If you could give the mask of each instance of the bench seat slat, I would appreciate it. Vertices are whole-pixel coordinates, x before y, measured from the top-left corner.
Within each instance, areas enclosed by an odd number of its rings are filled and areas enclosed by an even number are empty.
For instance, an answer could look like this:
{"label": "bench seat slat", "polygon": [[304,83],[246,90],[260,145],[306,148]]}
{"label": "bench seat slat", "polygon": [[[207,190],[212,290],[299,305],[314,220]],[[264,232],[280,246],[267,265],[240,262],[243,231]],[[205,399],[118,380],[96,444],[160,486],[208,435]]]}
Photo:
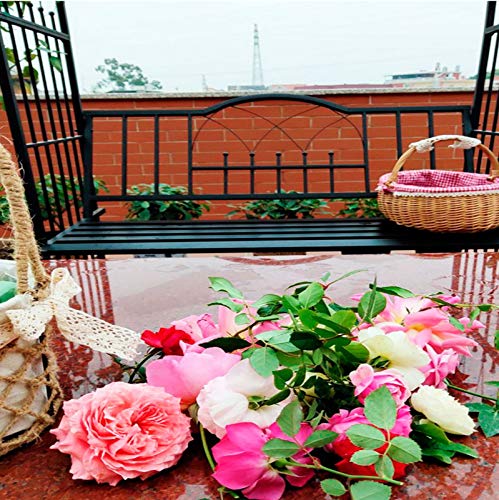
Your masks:
{"label": "bench seat slat", "polygon": [[345,253],[381,253],[393,250],[405,250],[451,252],[467,249],[499,249],[499,230],[473,234],[438,234],[400,227],[386,220],[374,219],[313,219],[309,220],[257,221],[250,220],[226,221],[163,221],[131,222],[83,221],[69,228],[49,241],[42,249],[45,255],[134,253],[174,253],[270,251],[341,251]]}

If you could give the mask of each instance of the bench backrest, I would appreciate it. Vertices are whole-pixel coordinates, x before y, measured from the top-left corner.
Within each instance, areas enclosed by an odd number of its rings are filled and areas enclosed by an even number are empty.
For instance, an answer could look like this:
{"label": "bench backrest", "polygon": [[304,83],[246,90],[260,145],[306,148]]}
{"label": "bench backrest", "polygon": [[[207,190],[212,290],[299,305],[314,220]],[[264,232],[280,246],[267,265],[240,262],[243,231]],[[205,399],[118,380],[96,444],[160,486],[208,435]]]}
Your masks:
{"label": "bench backrest", "polygon": [[[478,134],[493,146],[498,114],[496,101],[492,97],[494,81],[496,57],[488,55],[497,52],[497,30],[494,26],[495,2],[489,2],[484,41],[473,106],[364,107],[344,107],[326,99],[294,94],[262,94],[226,100],[205,108],[107,111],[82,111],[64,3],[58,1],[56,12],[48,12],[27,2],[0,2],[0,86],[17,156],[23,167],[28,200],[38,238],[45,239],[91,214],[103,204],[119,207],[126,201],[164,199],[212,200],[221,203],[232,200],[277,198],[338,198],[373,197],[376,178],[388,170],[411,141],[442,133]],[[445,168],[473,169],[472,154],[443,156]],[[160,183],[186,186],[186,194],[180,196],[160,195]],[[139,183],[153,184],[149,197],[130,194],[130,188]],[[116,148],[110,164],[98,152],[104,141]],[[429,168],[442,168],[440,158],[433,151],[424,163]],[[105,179],[110,192],[95,192],[94,177]],[[149,133],[150,141],[133,137],[135,132]],[[475,169],[484,171],[487,167],[479,157]],[[108,128],[104,140],[99,137],[101,124]],[[388,145],[378,148],[375,142],[388,141]],[[243,116],[246,124],[240,127]]]}

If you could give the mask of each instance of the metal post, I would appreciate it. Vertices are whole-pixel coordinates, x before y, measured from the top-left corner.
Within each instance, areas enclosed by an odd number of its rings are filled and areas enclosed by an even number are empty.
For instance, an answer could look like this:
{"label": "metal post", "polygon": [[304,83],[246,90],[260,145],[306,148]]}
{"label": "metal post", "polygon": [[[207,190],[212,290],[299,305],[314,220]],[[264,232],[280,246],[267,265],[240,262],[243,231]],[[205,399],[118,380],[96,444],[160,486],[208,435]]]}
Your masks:
{"label": "metal post", "polygon": [[475,130],[479,128],[481,106],[483,97],[484,87],[487,75],[487,68],[491,42],[491,34],[487,32],[487,28],[493,26],[495,17],[496,3],[495,1],[489,1],[487,4],[484,32],[479,64],[477,78],[471,113],[471,121],[472,129]]}
{"label": "metal post", "polygon": [[4,107],[7,115],[18,162],[22,168],[23,174],[23,179],[27,201],[34,227],[35,235],[37,239],[44,239],[46,235],[43,221],[41,217],[41,211],[39,203],[31,164],[19,112],[13,84],[11,77],[3,38],[0,31],[0,75],[4,75],[0,80],[0,87],[3,97]]}

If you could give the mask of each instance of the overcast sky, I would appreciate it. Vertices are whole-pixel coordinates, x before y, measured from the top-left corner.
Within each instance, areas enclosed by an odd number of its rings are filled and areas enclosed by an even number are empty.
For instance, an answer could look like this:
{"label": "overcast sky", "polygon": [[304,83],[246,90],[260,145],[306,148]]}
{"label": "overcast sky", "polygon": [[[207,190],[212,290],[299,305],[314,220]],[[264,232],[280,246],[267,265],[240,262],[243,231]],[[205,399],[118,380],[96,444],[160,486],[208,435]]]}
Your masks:
{"label": "overcast sky", "polygon": [[385,1],[251,0],[205,1],[183,0],[143,1],[103,0],[96,1],[70,0],[67,7],[81,89],[88,92],[102,76],[94,70],[107,57],[139,65],[150,79],[158,79],[166,91],[201,91],[203,73],[210,87],[224,89],[231,84],[250,84],[252,75],[253,41],[253,23],[259,27],[264,79],[265,84],[303,83],[307,84],[382,83],[387,74],[433,69],[436,62],[453,69],[458,64],[466,75],[476,74],[486,5],[486,1]]}

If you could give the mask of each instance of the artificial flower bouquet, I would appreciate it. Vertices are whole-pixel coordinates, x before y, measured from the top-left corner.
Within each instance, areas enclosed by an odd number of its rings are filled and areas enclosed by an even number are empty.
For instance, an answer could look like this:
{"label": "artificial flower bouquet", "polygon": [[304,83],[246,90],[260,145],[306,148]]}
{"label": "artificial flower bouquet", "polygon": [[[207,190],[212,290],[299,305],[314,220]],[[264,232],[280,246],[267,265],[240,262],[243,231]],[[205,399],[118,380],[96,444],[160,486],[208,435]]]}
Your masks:
{"label": "artificial flower bouquet", "polygon": [[[298,488],[315,479],[324,492],[339,497],[349,491],[352,499],[389,499],[392,486],[401,485],[409,464],[428,458],[448,464],[457,453],[476,458],[476,451],[450,438],[455,435],[471,435],[476,427],[468,412],[478,412],[480,425],[487,436],[497,434],[497,400],[491,397],[465,407],[450,395],[448,376],[456,370],[461,356],[468,356],[476,343],[467,335],[485,326],[476,319],[481,311],[497,310],[497,306],[461,304],[459,297],[440,294],[418,296],[397,286],[380,287],[373,283],[367,292],[353,297],[356,305],[347,307],[335,301],[335,283],[328,274],[319,281],[294,284],[284,295],[267,294],[253,303],[224,278],[211,278],[211,288],[228,295],[209,305],[219,305],[217,324],[209,314],[184,318],[157,332],[144,331],[141,339],[151,347],[143,359],[132,367],[118,360],[129,374],[129,383],[115,382],[78,399],[66,402],[60,427],[52,431],[59,441],[52,447],[72,456],[72,477],[116,485],[121,479],[146,478],[177,463],[195,433],[199,435],[205,454],[222,491],[234,498],[276,500],[283,497],[287,487]],[[461,316],[464,308],[469,309],[469,317]]]}

